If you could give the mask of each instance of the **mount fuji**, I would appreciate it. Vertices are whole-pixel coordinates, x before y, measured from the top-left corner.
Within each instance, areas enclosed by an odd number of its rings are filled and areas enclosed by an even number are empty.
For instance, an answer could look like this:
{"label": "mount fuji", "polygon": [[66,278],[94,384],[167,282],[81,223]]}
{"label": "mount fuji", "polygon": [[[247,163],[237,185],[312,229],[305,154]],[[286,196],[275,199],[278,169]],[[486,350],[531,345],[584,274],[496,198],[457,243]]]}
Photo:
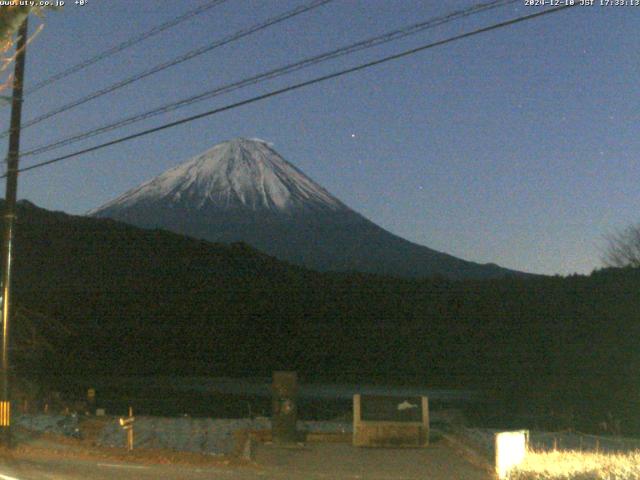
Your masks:
{"label": "mount fuji", "polygon": [[261,140],[240,138],[222,143],[127,192],[110,202],[88,213],[92,216],[110,218],[144,228],[158,228],[211,241],[228,243],[241,241],[285,261],[322,271],[357,271],[405,277],[422,277],[440,275],[454,279],[471,278],[492,278],[521,273],[502,268],[494,264],[479,264],[460,259],[405,240],[383,229],[348,207],[278,154],[268,143]]}

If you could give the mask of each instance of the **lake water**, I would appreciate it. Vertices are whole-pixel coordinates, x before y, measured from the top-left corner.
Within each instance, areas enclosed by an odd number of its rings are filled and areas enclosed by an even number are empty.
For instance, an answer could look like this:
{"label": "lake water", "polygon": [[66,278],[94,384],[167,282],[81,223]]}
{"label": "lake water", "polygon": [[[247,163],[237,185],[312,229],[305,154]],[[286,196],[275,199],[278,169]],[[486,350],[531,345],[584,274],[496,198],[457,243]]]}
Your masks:
{"label": "lake water", "polygon": [[[90,378],[70,377],[60,377],[49,380],[56,390],[60,391],[66,399],[79,400],[86,398],[87,388],[96,389],[96,406],[107,409],[107,413],[119,415],[126,412],[129,405],[133,406],[136,413],[142,415],[210,417],[229,418],[269,416],[271,409],[271,378],[174,377],[154,376],[103,377],[98,376]],[[352,383],[299,383],[298,410],[302,419],[326,420],[350,416],[353,395],[357,393],[370,395],[427,396],[432,407],[462,407],[485,402],[482,394],[476,391],[459,389],[443,389],[415,386],[388,386]]]}

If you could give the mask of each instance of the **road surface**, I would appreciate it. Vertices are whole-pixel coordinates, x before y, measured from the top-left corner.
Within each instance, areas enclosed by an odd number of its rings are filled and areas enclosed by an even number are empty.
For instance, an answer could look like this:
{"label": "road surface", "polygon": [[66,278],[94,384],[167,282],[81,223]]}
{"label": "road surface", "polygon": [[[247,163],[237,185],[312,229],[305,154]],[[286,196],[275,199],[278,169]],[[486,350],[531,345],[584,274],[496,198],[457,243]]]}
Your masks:
{"label": "road surface", "polygon": [[259,445],[254,449],[255,463],[250,465],[222,467],[179,465],[154,465],[103,460],[76,459],[72,456],[39,458],[31,456],[27,459],[5,454],[0,459],[0,480],[145,480],[149,479],[188,480],[218,479],[241,480],[271,479],[278,480],[419,480],[489,480],[493,478],[487,471],[470,463],[457,451],[442,440],[424,449],[370,449],[356,448],[344,443],[314,443],[286,448],[273,445]]}

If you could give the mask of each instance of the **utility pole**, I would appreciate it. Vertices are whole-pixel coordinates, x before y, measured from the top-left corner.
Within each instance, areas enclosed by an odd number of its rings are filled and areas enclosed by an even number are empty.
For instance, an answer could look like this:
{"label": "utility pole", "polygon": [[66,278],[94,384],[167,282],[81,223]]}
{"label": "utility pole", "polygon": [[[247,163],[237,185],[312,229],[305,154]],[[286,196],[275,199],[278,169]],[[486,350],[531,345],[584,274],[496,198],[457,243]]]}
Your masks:
{"label": "utility pole", "polygon": [[28,28],[28,16],[19,29],[18,34],[13,84],[10,134],[7,161],[5,207],[5,227],[2,250],[2,333],[0,375],[0,440],[7,446],[11,445],[11,436],[10,419],[11,413],[10,390],[10,367],[9,350],[11,291],[12,248],[15,218],[19,156],[22,102]]}

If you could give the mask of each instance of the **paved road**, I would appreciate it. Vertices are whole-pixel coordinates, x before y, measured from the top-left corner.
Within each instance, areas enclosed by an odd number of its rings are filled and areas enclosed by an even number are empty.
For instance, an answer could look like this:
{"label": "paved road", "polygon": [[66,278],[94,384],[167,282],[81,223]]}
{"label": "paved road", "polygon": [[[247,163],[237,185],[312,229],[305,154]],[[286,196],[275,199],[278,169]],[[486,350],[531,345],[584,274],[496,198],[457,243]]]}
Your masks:
{"label": "paved road", "polygon": [[440,442],[423,449],[369,449],[355,448],[348,444],[309,444],[303,447],[285,448],[272,445],[258,445],[255,450],[256,465],[244,467],[197,467],[170,465],[144,465],[105,461],[76,460],[72,458],[31,460],[12,458],[0,458],[0,480],[145,480],[149,479],[186,480],[218,479],[241,480],[405,480],[488,480],[492,478],[487,472],[471,464],[445,442]]}
{"label": "paved road", "polygon": [[441,441],[424,449],[390,449],[356,448],[348,444],[333,443],[312,444],[299,448],[284,448],[267,445],[259,446],[256,451],[256,462],[264,467],[268,478],[280,480],[394,480],[487,480],[493,478],[486,471],[470,463],[445,442]]}
{"label": "paved road", "polygon": [[240,480],[260,478],[255,471],[247,471],[248,475],[244,475],[244,469],[158,465],[154,466],[131,464],[109,461],[100,462],[69,459],[57,460],[14,460],[0,459],[0,480],[112,480],[116,479],[129,480],[149,480],[153,479],[184,480],[225,479]]}

